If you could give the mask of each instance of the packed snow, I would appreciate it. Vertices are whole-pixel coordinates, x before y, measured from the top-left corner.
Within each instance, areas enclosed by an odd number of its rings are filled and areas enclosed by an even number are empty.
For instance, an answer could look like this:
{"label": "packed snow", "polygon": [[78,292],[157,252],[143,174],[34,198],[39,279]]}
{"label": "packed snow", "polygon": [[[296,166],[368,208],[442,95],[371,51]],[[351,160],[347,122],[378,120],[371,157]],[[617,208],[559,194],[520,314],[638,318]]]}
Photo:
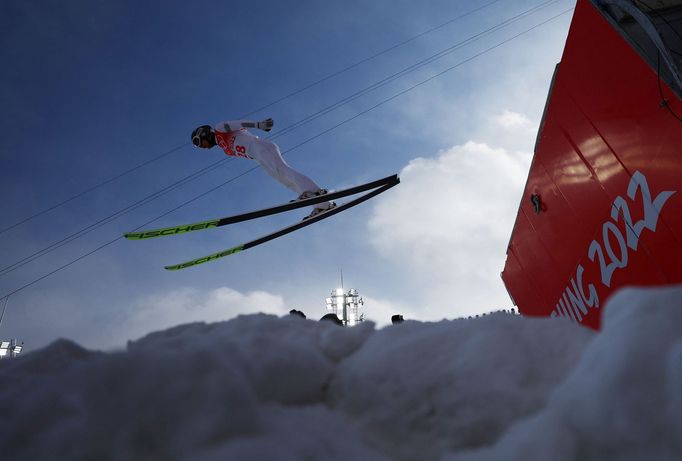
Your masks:
{"label": "packed snow", "polygon": [[682,286],[657,289],[626,289],[616,294],[605,307],[603,329],[598,333],[561,319],[529,318],[501,313],[478,318],[426,323],[410,320],[378,330],[369,322],[350,328],[296,316],[247,315],[221,323],[184,325],[151,334],[127,345],[126,351],[100,352],[87,350],[65,339],[19,358],[0,361],[0,451],[3,459],[22,460],[369,460],[431,460],[454,461],[497,460],[682,460]]}

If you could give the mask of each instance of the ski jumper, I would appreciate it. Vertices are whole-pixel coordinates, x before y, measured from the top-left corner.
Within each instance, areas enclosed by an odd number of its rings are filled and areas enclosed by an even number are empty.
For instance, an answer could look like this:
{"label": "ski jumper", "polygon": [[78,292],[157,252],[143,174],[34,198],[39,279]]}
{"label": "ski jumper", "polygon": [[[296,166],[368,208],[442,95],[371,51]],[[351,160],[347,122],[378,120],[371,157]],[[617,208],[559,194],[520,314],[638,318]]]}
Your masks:
{"label": "ski jumper", "polygon": [[246,128],[242,128],[242,123],[250,123],[246,121],[236,120],[219,123],[215,128],[215,136],[217,145],[229,156],[240,157],[254,160],[272,177],[285,186],[298,194],[308,191],[315,192],[321,189],[313,180],[289,166],[284,160],[278,146],[272,142],[251,134]]}

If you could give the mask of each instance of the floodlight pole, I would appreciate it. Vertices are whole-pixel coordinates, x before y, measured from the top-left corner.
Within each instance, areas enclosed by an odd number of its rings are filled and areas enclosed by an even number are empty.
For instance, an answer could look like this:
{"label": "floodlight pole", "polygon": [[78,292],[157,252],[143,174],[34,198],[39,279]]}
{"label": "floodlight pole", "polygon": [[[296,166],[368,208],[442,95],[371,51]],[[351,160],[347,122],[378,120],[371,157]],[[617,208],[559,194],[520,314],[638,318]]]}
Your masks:
{"label": "floodlight pole", "polygon": [[15,352],[16,342],[16,338],[12,339],[10,339],[10,346],[8,352],[8,356],[9,358],[13,358],[16,356]]}
{"label": "floodlight pole", "polygon": [[327,313],[333,313],[339,318],[344,326],[352,326],[364,321],[364,315],[359,315],[359,306],[364,305],[364,301],[359,295],[357,290],[351,289],[345,293],[343,288],[332,290],[330,298],[326,298]]}

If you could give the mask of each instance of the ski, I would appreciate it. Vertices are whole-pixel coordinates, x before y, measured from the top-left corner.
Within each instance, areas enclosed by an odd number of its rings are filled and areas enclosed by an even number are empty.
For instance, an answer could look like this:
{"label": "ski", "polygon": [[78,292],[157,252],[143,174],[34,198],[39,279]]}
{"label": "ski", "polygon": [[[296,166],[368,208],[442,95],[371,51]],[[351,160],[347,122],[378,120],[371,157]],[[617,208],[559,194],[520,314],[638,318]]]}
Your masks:
{"label": "ski", "polygon": [[291,202],[241,214],[220,218],[158,229],[136,232],[132,232],[124,234],[125,239],[138,240],[175,235],[207,229],[214,228],[276,214],[337,199],[380,187],[384,185],[391,184],[396,185],[399,181],[397,174],[395,174],[384,178],[364,184],[352,187],[303,200],[296,200]]}
{"label": "ski", "polygon": [[295,231],[327,218],[361,203],[395,186],[400,182],[396,174],[391,181],[374,190],[320,214],[276,231],[241,245],[186,262],[165,267],[166,270],[173,271],[183,269],[212,261],[244,251]]}

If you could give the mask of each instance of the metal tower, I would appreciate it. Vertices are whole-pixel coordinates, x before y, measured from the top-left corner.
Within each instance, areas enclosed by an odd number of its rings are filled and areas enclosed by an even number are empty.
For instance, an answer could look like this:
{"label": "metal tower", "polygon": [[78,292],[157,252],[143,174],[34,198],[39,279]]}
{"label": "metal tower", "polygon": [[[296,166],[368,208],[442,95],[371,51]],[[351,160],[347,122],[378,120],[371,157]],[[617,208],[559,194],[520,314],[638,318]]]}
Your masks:
{"label": "metal tower", "polygon": [[340,319],[344,326],[352,326],[364,321],[364,314],[359,312],[359,306],[364,305],[364,301],[359,295],[357,289],[351,289],[347,292],[344,292],[343,288],[332,290],[330,298],[326,298],[326,307],[327,313],[333,313]]}
{"label": "metal tower", "polygon": [[18,344],[16,339],[12,339],[8,341],[0,341],[0,359],[13,358],[22,351],[23,344]]}

